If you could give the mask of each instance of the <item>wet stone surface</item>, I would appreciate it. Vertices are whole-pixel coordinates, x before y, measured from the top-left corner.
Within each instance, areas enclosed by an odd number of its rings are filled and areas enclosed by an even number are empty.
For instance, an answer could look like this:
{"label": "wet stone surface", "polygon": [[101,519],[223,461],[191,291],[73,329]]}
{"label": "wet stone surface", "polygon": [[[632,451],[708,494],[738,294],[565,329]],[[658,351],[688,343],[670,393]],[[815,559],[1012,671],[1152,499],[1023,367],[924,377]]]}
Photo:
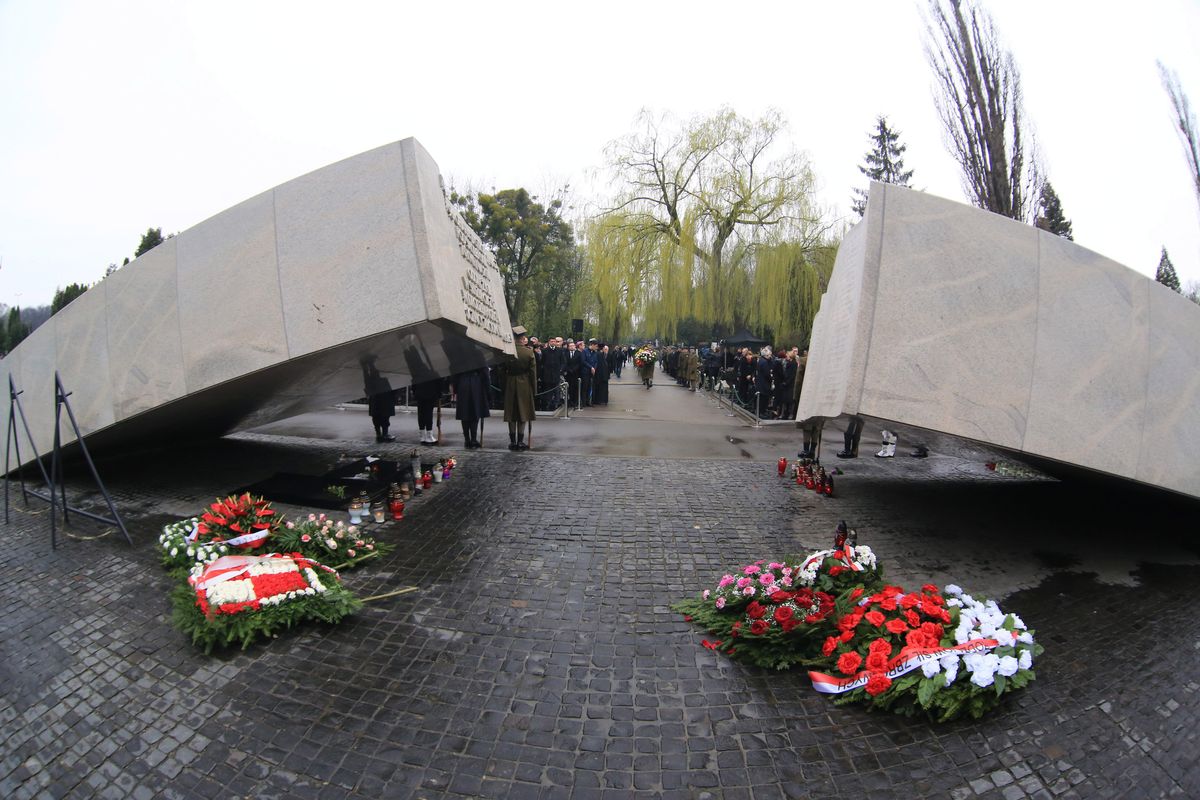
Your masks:
{"label": "wet stone surface", "polygon": [[[134,538],[65,539],[51,552],[45,508],[14,503],[0,569],[0,797],[559,798],[855,798],[891,796],[994,798],[1200,797],[1197,721],[1200,716],[1200,625],[1189,601],[1200,571],[1197,541],[1186,532],[1196,506],[1140,496],[1127,504],[1061,483],[985,479],[949,469],[939,478],[848,468],[836,498],[821,498],[778,480],[773,463],[586,457],[489,450],[456,453],[461,469],[376,534],[400,546],[384,562],[345,576],[362,597],[413,584],[421,591],[378,602],[336,627],[309,626],[246,650],[203,656],[169,625],[168,582],[154,549],[161,524],[198,511],[209,498],[278,470],[319,472],[362,444],[244,434],[151,463],[113,462],[103,468]],[[704,635],[667,608],[671,601],[712,585],[723,572],[747,561],[823,548],[841,517],[854,524],[897,582],[956,582],[1022,615],[1046,647],[1035,683],[983,720],[940,725],[837,706],[814,692],[802,671],[771,673],[737,664],[698,646]],[[77,538],[99,531],[81,524]]]}

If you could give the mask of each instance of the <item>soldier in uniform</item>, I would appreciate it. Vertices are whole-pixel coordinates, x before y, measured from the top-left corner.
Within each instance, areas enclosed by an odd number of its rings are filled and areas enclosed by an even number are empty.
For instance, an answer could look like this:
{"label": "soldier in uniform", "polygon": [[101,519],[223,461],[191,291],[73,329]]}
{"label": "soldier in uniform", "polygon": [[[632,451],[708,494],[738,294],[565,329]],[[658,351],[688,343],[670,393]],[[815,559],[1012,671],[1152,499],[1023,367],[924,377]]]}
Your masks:
{"label": "soldier in uniform", "polygon": [[699,385],[700,371],[700,357],[695,347],[691,347],[688,352],[687,369],[686,373],[688,386],[689,390],[695,392]]}
{"label": "soldier in uniform", "polygon": [[534,398],[537,383],[536,362],[533,350],[527,346],[527,330],[522,326],[515,326],[513,331],[516,342],[516,357],[500,364],[499,369],[506,375],[504,401],[504,421],[508,424],[510,439],[510,450],[528,450],[529,446],[525,440],[525,425],[529,426],[530,438],[535,417]]}

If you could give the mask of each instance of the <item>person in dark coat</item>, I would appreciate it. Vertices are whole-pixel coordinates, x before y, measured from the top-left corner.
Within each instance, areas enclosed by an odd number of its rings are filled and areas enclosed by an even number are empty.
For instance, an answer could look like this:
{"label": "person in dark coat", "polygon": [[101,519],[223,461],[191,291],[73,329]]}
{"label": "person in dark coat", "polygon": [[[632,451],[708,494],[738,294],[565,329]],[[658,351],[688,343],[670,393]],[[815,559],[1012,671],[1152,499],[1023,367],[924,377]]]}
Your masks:
{"label": "person in dark coat", "polygon": [[480,448],[480,424],[482,419],[490,416],[487,392],[489,387],[489,371],[487,366],[462,372],[454,376],[452,384],[452,395],[456,402],[455,418],[461,422],[466,450]]}
{"label": "person in dark coat", "polygon": [[365,393],[368,399],[368,411],[373,423],[377,443],[394,442],[396,437],[389,435],[390,420],[395,412],[395,396],[389,381],[381,375],[372,367],[368,374],[365,387]]}
{"label": "person in dark coat", "polygon": [[527,450],[530,446],[525,442],[526,425],[528,425],[530,436],[535,415],[534,398],[537,383],[536,360],[532,349],[527,346],[527,332],[523,326],[515,326],[513,330],[516,341],[516,357],[500,363],[499,368],[506,375],[505,388],[504,420],[508,425],[510,437],[510,450]]}
{"label": "person in dark coat", "polygon": [[590,339],[580,354],[581,362],[580,370],[582,379],[581,386],[581,395],[582,405],[586,407],[592,405],[592,392],[594,377],[596,372],[598,357],[595,349],[591,346],[596,343],[596,339]]}
{"label": "person in dark coat", "polygon": [[551,337],[542,351],[542,363],[539,372],[539,384],[542,390],[540,397],[543,408],[552,411],[558,408],[561,398],[558,391],[554,391],[560,384],[565,364],[565,351],[562,346],[561,337]]}
{"label": "person in dark coat", "polygon": [[756,366],[753,354],[749,349],[743,348],[743,355],[737,365],[737,392],[742,405],[753,410],[753,390],[756,373]]}
{"label": "person in dark coat", "polygon": [[441,377],[430,380],[413,384],[411,392],[417,407],[418,424],[422,444],[436,444],[438,440],[438,434],[434,432],[434,409],[441,396],[444,386],[444,381]]}
{"label": "person in dark coat", "polygon": [[581,369],[582,359],[574,341],[567,342],[563,365],[563,377],[568,383],[569,405],[579,405],[579,381],[581,377]]}
{"label": "person in dark coat", "polygon": [[772,394],[772,379],[773,361],[772,352],[770,346],[764,346],[757,361],[754,379],[754,391],[750,398],[751,407],[761,418],[768,415],[768,407]]}
{"label": "person in dark coat", "polygon": [[794,418],[796,408],[793,400],[794,386],[797,374],[798,364],[798,348],[794,347],[789,349],[781,363],[781,371],[776,383],[776,404],[780,411],[780,419],[790,419]]}
{"label": "person in dark coat", "polygon": [[610,363],[607,345],[601,345],[597,352],[597,366],[593,381],[593,405],[607,405],[610,373]]}

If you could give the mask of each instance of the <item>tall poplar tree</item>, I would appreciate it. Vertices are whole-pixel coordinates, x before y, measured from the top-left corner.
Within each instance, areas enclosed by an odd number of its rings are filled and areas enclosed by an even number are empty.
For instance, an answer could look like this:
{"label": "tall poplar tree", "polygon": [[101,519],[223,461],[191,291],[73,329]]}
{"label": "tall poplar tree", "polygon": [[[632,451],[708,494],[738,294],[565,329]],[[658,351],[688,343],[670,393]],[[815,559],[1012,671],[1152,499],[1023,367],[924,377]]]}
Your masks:
{"label": "tall poplar tree", "polygon": [[1042,171],[1036,155],[1036,147],[1024,111],[1019,71],[1011,52],[1003,48],[991,17],[976,0],[930,0],[932,22],[928,26],[925,50],[937,81],[936,104],[950,151],[960,166],[964,189],[976,206],[1021,221],[1031,222],[1042,183]]}
{"label": "tall poplar tree", "polygon": [[[864,156],[865,166],[860,166],[859,171],[871,180],[908,187],[914,170],[904,170],[903,155],[907,146],[899,143],[900,132],[888,127],[886,117],[881,115],[877,119],[877,126],[875,132],[869,135],[874,147]],[[855,197],[852,201],[852,208],[861,218],[865,213],[868,190],[855,188],[854,193]]]}
{"label": "tall poplar tree", "polygon": [[1038,215],[1035,221],[1035,227],[1073,241],[1072,223],[1064,215],[1059,198],[1048,180],[1043,186],[1038,202]]}
{"label": "tall poplar tree", "polygon": [[1164,246],[1163,247],[1155,278],[1156,281],[1178,293],[1182,293],[1180,281]]}

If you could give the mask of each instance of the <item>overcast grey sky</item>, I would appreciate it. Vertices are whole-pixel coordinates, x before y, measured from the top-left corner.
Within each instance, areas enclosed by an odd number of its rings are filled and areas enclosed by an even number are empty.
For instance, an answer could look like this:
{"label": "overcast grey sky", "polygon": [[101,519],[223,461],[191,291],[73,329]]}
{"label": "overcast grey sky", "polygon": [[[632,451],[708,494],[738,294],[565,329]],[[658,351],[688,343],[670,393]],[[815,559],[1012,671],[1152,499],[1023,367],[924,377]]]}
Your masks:
{"label": "overcast grey sky", "polygon": [[[0,0],[0,303],[46,305],[59,285],[95,281],[132,252],[148,226],[176,233],[284,181],[387,142],[415,135],[431,153],[448,180],[483,187],[525,186],[535,191],[566,181],[585,192],[607,142],[630,132],[641,107],[686,117],[728,105],[747,117],[776,106],[790,122],[790,139],[813,159],[824,204],[845,217],[876,115],[883,113],[901,133],[916,188],[963,201],[957,168],[944,149],[921,45],[923,3],[915,0],[860,0],[840,2],[429,2],[76,2]],[[1034,124],[1049,176],[1074,227],[1076,242],[1151,276],[1165,244],[1183,281],[1200,280],[1200,212],[1155,63],[1158,58],[1177,71],[1194,104],[1200,103],[1200,1],[1150,0],[1141,3],[1071,0],[992,0],[986,3],[1022,72],[1027,114]]]}

